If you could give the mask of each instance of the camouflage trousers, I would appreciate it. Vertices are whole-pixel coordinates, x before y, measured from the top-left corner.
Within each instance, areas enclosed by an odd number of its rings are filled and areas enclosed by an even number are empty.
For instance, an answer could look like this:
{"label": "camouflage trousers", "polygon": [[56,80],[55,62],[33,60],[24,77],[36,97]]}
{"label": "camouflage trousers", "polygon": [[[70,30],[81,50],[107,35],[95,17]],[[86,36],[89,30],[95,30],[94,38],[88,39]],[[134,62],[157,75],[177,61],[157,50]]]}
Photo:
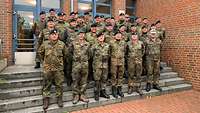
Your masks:
{"label": "camouflage trousers", "polygon": [[146,57],[146,61],[147,75],[147,82],[149,83],[158,84],[159,83],[160,71],[160,56],[148,56]]}
{"label": "camouflage trousers", "polygon": [[[99,84],[98,85],[100,86],[98,86],[100,90],[101,89],[102,91],[102,89],[106,89],[107,80],[108,72],[108,68],[95,68],[94,71],[94,78],[95,82],[99,82]],[[96,87],[95,88],[96,91],[98,88]]]}
{"label": "camouflage trousers", "polygon": [[38,52],[40,45],[39,45],[37,40],[39,39],[37,37],[35,47],[36,53],[35,62],[40,62],[40,57],[38,53]]}
{"label": "camouflage trousers", "polygon": [[73,94],[78,95],[83,94],[84,96],[86,89],[87,85],[88,73],[88,65],[82,66],[79,65],[81,64],[76,63],[74,65],[73,63],[72,74],[72,79],[73,81],[72,86]]}
{"label": "camouflage trousers", "polygon": [[111,79],[112,86],[122,86],[123,85],[124,77],[123,79],[124,73],[124,65],[111,65],[111,76],[112,74]]}
{"label": "camouflage trousers", "polygon": [[51,71],[47,72],[44,72],[43,75],[43,86],[42,93],[43,97],[50,97],[50,92],[52,84],[54,84],[56,87],[56,96],[59,97],[57,96],[62,96],[63,92],[63,88],[64,76],[64,72],[62,71]]}
{"label": "camouflage trousers", "polygon": [[133,59],[129,59],[128,62],[128,70],[129,74],[128,81],[128,86],[133,87],[133,86],[137,86],[140,87],[141,83],[141,79],[142,71],[143,67],[142,69],[142,60],[140,61],[133,61]]}

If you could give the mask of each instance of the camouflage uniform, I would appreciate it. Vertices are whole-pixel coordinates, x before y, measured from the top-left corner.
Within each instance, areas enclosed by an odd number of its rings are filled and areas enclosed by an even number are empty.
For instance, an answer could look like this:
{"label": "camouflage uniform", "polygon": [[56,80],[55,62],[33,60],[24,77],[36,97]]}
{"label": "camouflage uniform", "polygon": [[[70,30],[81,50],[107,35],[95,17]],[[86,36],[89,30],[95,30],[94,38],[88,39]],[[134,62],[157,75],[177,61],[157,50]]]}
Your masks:
{"label": "camouflage uniform", "polygon": [[43,77],[44,83],[42,93],[44,97],[48,97],[50,96],[50,92],[51,86],[54,82],[55,83],[56,89],[56,95],[57,97],[62,96],[63,92],[63,86],[62,86],[64,79],[64,75],[63,71],[64,67],[64,59],[65,59],[67,54],[67,50],[65,44],[61,41],[58,40],[57,42],[49,41],[45,41],[41,46],[38,52],[40,56],[40,57],[43,61],[43,73],[44,73]]}
{"label": "camouflage uniform", "polygon": [[55,28],[59,30],[59,39],[65,43],[67,41],[66,38],[67,36],[66,35],[68,34],[67,27],[68,27],[65,23],[64,21],[59,20],[55,27]]}
{"label": "camouflage uniform", "polygon": [[[101,44],[98,43],[96,44],[92,47],[93,57],[94,61],[93,62],[94,74],[95,86],[94,91],[96,94],[94,95],[98,95],[101,93],[98,91],[102,90],[101,91],[102,96],[108,98],[109,98],[106,93],[106,87],[108,72],[108,61],[110,53],[110,48],[109,44],[105,43]],[[97,98],[96,100],[98,100]]]}
{"label": "camouflage uniform", "polygon": [[[127,45],[128,61],[128,74],[129,72],[128,83],[129,89],[132,89],[134,86],[138,89],[136,90],[140,90],[137,88],[140,88],[141,84],[141,80],[142,68],[142,58],[144,54],[144,48],[145,50],[143,42],[139,41],[133,44],[131,40],[130,43],[129,41]],[[131,91],[128,93],[132,93],[132,91]]]}
{"label": "camouflage uniform", "polygon": [[47,19],[51,19],[56,23],[58,20],[57,16],[48,16]]}
{"label": "camouflage uniform", "polygon": [[74,97],[78,95],[78,96],[85,95],[86,88],[87,84],[88,72],[88,61],[90,54],[89,56],[90,50],[90,44],[88,42],[84,41],[85,42],[81,44],[79,41],[80,40],[75,40],[72,42],[73,58],[72,73],[72,77],[73,81],[72,86]]}
{"label": "camouflage uniform", "polygon": [[38,41],[39,39],[39,35],[42,30],[45,29],[47,23],[45,22],[47,21],[42,21],[38,20],[34,23],[33,30],[34,35],[35,33],[36,39],[36,43],[35,47],[36,51],[36,56],[35,60],[36,62],[40,62],[39,55],[37,51],[38,51],[39,47]]}
{"label": "camouflage uniform", "polygon": [[165,28],[159,28],[161,29],[156,29],[158,32],[160,40],[163,41],[164,40],[166,36],[165,35]]}
{"label": "camouflage uniform", "polygon": [[145,51],[146,56],[147,68],[147,83],[153,84],[157,84],[159,83],[160,67],[160,54],[161,40],[159,38],[155,38],[155,40],[153,40],[149,37],[148,37],[145,42],[146,52]]}
{"label": "camouflage uniform", "polygon": [[38,45],[40,48],[40,46],[43,42],[48,40],[49,38],[49,34],[52,29],[51,29],[46,28],[41,31],[43,32],[40,32],[38,41]]}

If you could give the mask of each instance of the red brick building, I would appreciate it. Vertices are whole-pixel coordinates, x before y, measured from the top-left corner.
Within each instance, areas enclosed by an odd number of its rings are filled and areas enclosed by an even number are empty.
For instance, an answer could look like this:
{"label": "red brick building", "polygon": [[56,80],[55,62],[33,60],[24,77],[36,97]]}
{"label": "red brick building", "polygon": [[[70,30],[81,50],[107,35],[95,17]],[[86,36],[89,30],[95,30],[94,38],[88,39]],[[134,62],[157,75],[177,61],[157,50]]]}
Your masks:
{"label": "red brick building", "polygon": [[[166,29],[167,33],[167,37],[163,44],[162,53],[162,60],[172,66],[175,71],[179,72],[180,75],[190,81],[195,89],[200,90],[200,30],[199,25],[200,27],[200,2],[197,0],[150,0],[103,0],[103,3],[98,3],[98,0],[95,3],[96,8],[95,13],[105,14],[114,16],[118,15],[120,11],[125,11],[131,15],[135,14],[138,16],[144,17],[144,16],[149,18],[151,22],[153,22],[158,19],[160,19]],[[40,8],[41,10],[50,8],[51,3],[49,7],[48,4],[43,4],[41,0],[28,0],[32,5],[22,2],[23,0],[5,0],[0,2],[0,38],[3,43],[2,53],[4,57],[8,59],[9,64],[13,64],[15,57],[15,41],[14,41],[17,29],[16,21],[13,21],[17,18],[13,15],[16,15],[16,10],[20,9],[19,6],[27,6],[27,9],[30,9],[36,6]],[[80,1],[83,1],[83,3],[90,4],[93,0],[60,0],[57,8],[61,8],[68,14],[72,11],[80,11]],[[32,12],[32,16],[28,15],[32,18],[38,13],[39,9],[33,9],[27,11]],[[91,5],[92,9],[95,7]],[[30,14],[26,13],[22,12],[24,14]],[[99,10],[101,9],[106,9],[105,10]]]}

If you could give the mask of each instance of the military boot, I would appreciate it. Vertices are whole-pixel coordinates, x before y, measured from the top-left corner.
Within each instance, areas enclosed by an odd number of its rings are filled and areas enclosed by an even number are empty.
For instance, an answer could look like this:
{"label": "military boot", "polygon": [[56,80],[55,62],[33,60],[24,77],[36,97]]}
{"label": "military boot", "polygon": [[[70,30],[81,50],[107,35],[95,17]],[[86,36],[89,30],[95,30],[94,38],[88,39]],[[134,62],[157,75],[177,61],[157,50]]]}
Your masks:
{"label": "military boot", "polygon": [[49,105],[49,97],[45,97],[44,99],[43,97],[43,108],[44,110],[48,109]]}
{"label": "military boot", "polygon": [[112,95],[114,98],[118,98],[117,92],[117,88],[114,86],[112,86]]}
{"label": "military boot", "polygon": [[151,83],[147,83],[146,86],[146,90],[148,93],[151,89]]}
{"label": "military boot", "polygon": [[100,93],[99,85],[99,81],[95,81],[94,94],[94,99],[97,101],[99,101]]}
{"label": "military boot", "polygon": [[134,87],[130,86],[128,88],[128,94],[132,94],[133,92],[133,88]]}
{"label": "military boot", "polygon": [[77,104],[79,100],[79,95],[78,94],[74,94],[72,102],[73,104]]}
{"label": "military boot", "polygon": [[110,97],[106,92],[106,90],[104,89],[100,91],[100,97],[103,97],[109,99]]}
{"label": "military boot", "polygon": [[88,100],[87,97],[85,95],[81,94],[80,97],[80,101],[88,103],[89,102],[89,98]]}
{"label": "military boot", "polygon": [[118,86],[117,91],[117,92],[120,97],[124,97],[124,93],[122,91],[122,86]]}
{"label": "military boot", "polygon": [[40,62],[36,62],[36,64],[34,68],[36,68],[34,69],[40,68]]}
{"label": "military boot", "polygon": [[144,94],[139,86],[135,86],[137,87],[135,88],[137,93],[141,96],[144,95]]}
{"label": "military boot", "polygon": [[153,84],[153,88],[157,90],[162,91],[162,88],[157,84]]}
{"label": "military boot", "polygon": [[62,96],[58,96],[60,97],[57,97],[57,103],[59,107],[63,107],[63,101]]}

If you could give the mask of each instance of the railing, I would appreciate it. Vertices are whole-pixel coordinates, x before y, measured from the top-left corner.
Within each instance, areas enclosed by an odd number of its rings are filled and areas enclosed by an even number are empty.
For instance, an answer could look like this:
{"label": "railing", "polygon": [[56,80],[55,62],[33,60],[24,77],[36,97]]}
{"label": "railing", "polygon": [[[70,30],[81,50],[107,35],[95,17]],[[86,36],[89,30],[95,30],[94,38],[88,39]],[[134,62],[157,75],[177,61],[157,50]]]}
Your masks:
{"label": "railing", "polygon": [[1,38],[0,40],[0,59],[4,58],[3,57],[3,42]]}
{"label": "railing", "polygon": [[16,41],[16,51],[19,52],[34,52],[35,50],[35,38],[33,39],[15,39]]}

